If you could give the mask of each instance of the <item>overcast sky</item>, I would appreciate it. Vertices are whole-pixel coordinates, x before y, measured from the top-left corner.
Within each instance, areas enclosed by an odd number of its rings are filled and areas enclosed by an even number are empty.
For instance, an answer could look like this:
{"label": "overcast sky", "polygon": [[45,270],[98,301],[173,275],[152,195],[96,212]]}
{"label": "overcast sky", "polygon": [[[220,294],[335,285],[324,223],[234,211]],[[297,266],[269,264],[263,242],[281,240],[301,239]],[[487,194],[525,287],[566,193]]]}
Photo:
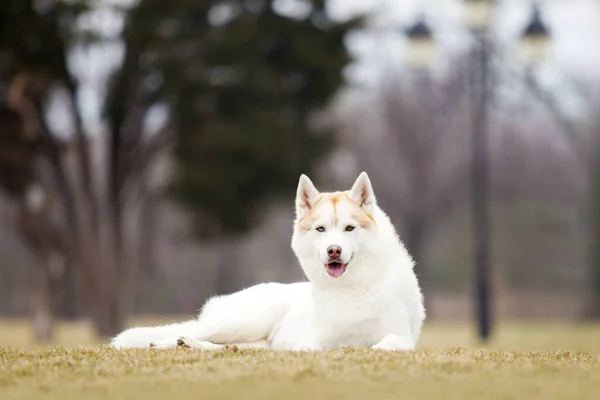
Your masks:
{"label": "overcast sky", "polygon": [[[443,51],[455,51],[468,46],[467,35],[462,19],[462,0],[329,0],[329,11],[334,17],[343,19],[361,13],[369,13],[372,17],[377,29],[369,33],[353,35],[347,42],[358,62],[349,70],[349,78],[362,84],[374,83],[379,78],[383,67],[405,63],[406,43],[401,31],[414,23],[418,15],[424,15],[438,39]],[[561,84],[565,76],[574,76],[584,82],[600,82],[600,0],[540,0],[542,17],[552,34],[552,57],[541,68],[541,77],[548,86],[560,90],[565,90]],[[99,46],[87,51],[76,51],[72,59],[71,66],[82,80],[80,100],[86,125],[95,133],[101,128],[100,106],[106,87],[106,77],[109,71],[119,64],[123,49],[118,42]],[[516,45],[519,34],[531,16],[531,2],[526,0],[499,0],[493,28],[494,34],[510,48]],[[106,36],[116,38],[122,26],[122,19],[114,13],[99,11],[90,19],[81,22],[90,26],[99,26]],[[54,102],[58,105],[51,110],[51,123],[59,131],[68,131],[68,123],[59,102]],[[302,13],[302,7],[293,6],[297,0],[278,0],[281,8]],[[104,0],[104,3],[130,3],[132,0]]]}

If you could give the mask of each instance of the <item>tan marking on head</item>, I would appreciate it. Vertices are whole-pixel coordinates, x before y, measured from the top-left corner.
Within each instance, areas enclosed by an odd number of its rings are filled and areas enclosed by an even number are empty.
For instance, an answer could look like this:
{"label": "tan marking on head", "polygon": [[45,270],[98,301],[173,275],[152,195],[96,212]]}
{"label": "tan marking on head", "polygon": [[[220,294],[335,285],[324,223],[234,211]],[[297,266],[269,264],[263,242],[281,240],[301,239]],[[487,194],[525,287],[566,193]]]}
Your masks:
{"label": "tan marking on head", "polygon": [[329,204],[333,207],[333,218],[332,223],[337,226],[338,223],[338,213],[337,207],[341,202],[348,204],[352,209],[351,213],[353,220],[354,218],[363,229],[372,229],[376,223],[372,215],[368,213],[354,201],[349,196],[347,192],[336,192],[332,193],[322,193],[313,205],[313,207],[301,218],[296,222],[296,229],[300,232],[304,233],[311,230],[318,214],[319,210]]}
{"label": "tan marking on head", "polygon": [[311,208],[315,209],[316,207],[321,201],[324,197],[323,193],[322,195],[321,193],[313,205],[313,207]]}
{"label": "tan marking on head", "polygon": [[317,206],[324,198],[324,194],[321,194],[314,203],[312,207],[310,207],[303,217],[297,220],[296,227],[297,230],[303,233],[310,231],[315,220],[316,216],[316,212]]}
{"label": "tan marking on head", "polygon": [[361,227],[365,229],[369,229],[373,228],[376,224],[374,217],[370,214],[365,211],[362,207],[355,202],[349,197],[348,193],[344,193],[346,198],[354,207],[353,208],[352,217],[358,222]]}
{"label": "tan marking on head", "polygon": [[362,211],[357,211],[352,213],[352,217],[358,222],[361,227],[361,228],[370,230],[374,227],[375,223],[375,222],[370,215],[365,212],[361,210]]}
{"label": "tan marking on head", "polygon": [[297,230],[303,233],[310,231],[314,222],[314,216],[311,212],[310,214],[298,220],[297,225]]}
{"label": "tan marking on head", "polygon": [[337,193],[333,193],[331,194],[327,194],[328,199],[334,206],[339,202],[342,200],[341,194]]}
{"label": "tan marking on head", "polygon": [[333,225],[337,225],[338,221],[337,208],[337,204],[341,201],[343,200],[342,195],[339,193],[331,193],[333,194],[328,194],[328,199],[331,203],[333,207],[333,219],[332,221]]}

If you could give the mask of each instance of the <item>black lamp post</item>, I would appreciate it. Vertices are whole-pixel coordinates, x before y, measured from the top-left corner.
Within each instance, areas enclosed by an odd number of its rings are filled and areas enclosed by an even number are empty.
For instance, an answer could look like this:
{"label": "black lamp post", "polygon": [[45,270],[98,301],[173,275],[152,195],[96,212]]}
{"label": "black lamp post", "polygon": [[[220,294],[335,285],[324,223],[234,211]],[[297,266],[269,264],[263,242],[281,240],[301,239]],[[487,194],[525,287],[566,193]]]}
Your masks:
{"label": "black lamp post", "polygon": [[472,211],[475,288],[475,310],[479,336],[482,341],[486,341],[492,333],[491,290],[490,262],[491,258],[491,225],[489,208],[490,200],[489,136],[488,111],[489,85],[489,67],[488,63],[491,47],[488,35],[488,30],[492,20],[494,11],[494,0],[467,0],[465,2],[466,22],[476,40],[476,44],[472,52],[471,72],[473,93],[473,113],[471,135],[471,203]]}
{"label": "black lamp post", "polygon": [[[471,174],[473,233],[475,280],[475,302],[479,336],[481,340],[487,340],[492,332],[490,265],[491,242],[490,215],[489,210],[490,194],[488,115],[488,101],[490,89],[488,76],[490,72],[489,59],[492,50],[491,39],[488,32],[494,14],[495,0],[464,0],[465,21],[476,41],[472,54],[472,63],[473,103],[474,111],[471,141],[472,147]],[[532,20],[524,30],[521,40],[521,48],[525,63],[531,65],[538,63],[546,57],[549,47],[549,34],[540,17],[539,8],[534,4]],[[415,68],[422,69],[431,63],[435,52],[435,44],[430,30],[422,20],[406,32],[410,42],[409,64]]]}

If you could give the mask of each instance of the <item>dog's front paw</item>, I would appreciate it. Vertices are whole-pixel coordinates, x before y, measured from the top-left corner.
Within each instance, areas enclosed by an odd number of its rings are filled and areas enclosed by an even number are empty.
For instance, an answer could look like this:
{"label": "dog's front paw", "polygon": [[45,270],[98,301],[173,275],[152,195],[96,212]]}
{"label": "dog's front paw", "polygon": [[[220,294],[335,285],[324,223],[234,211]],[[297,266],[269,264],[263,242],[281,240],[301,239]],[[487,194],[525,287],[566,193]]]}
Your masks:
{"label": "dog's front paw", "polygon": [[157,341],[149,343],[149,348],[154,349],[171,349],[177,347],[178,345],[177,341],[173,340],[160,340],[162,341]]}
{"label": "dog's front paw", "polygon": [[391,351],[402,351],[413,350],[414,348],[412,341],[406,338],[402,338],[394,334],[388,334],[377,344],[372,347],[373,349]]}
{"label": "dog's front paw", "polygon": [[224,348],[224,345],[212,343],[207,341],[201,341],[190,338],[180,337],[177,341],[177,347],[189,349],[210,350],[219,350]]}

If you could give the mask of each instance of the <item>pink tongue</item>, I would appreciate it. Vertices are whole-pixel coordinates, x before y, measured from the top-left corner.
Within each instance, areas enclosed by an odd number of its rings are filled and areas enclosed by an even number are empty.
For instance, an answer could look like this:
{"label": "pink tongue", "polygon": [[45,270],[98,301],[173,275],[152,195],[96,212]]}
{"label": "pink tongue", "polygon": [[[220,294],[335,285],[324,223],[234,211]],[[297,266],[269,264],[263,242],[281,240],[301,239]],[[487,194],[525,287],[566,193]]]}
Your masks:
{"label": "pink tongue", "polygon": [[326,269],[328,274],[333,277],[335,278],[339,277],[343,274],[344,270],[343,265],[341,264],[328,264]]}

